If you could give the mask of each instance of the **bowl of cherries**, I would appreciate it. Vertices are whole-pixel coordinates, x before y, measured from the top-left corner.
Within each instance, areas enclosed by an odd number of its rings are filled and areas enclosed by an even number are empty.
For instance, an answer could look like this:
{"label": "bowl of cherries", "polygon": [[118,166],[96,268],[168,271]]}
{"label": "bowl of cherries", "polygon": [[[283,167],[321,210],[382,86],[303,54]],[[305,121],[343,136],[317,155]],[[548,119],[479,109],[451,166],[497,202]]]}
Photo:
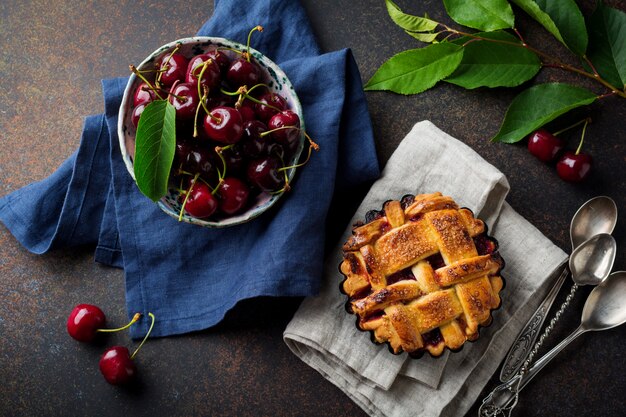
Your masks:
{"label": "bowl of cherries", "polygon": [[[263,28],[258,26],[250,30],[247,46],[221,37],[194,37],[181,39],[164,45],[151,54],[138,66],[130,66],[132,74],[126,87],[119,112],[118,133],[122,156],[128,171],[143,194],[154,200],[164,212],[181,221],[208,227],[225,227],[247,222],[269,209],[289,189],[297,168],[307,162],[313,149],[319,148],[306,133],[301,105],[293,86],[283,71],[262,53],[250,47],[251,34]],[[308,143],[307,157],[301,154]]]}

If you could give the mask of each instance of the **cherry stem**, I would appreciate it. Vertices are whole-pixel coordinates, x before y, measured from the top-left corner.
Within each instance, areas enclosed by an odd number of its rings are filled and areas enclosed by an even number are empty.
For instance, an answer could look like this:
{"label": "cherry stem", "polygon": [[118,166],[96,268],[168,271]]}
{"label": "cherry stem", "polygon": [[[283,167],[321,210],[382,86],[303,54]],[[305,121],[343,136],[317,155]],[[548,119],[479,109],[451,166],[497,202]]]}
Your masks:
{"label": "cherry stem", "polygon": [[319,145],[312,140],[306,132],[304,132],[305,137],[307,138],[309,142],[309,146],[307,158],[301,163],[296,164],[291,166],[279,168],[277,171],[285,171],[293,168],[297,168],[302,166],[306,164],[310,159],[312,152],[312,150],[319,151]]}
{"label": "cherry stem", "polygon": [[587,126],[591,120],[592,119],[588,118],[584,120],[584,124],[581,136],[581,141],[580,139],[579,145],[575,153],[575,155],[578,155],[580,152],[581,151],[584,140],[585,135]]}
{"label": "cherry stem", "polygon": [[[197,77],[198,79],[197,87],[198,91],[198,96],[201,96],[201,82],[200,82],[209,64],[212,63],[212,59],[209,59],[203,63],[200,72],[199,76]],[[193,69],[193,74],[191,75],[195,76],[195,72],[199,68],[197,67]]]}
{"label": "cherry stem", "polygon": [[513,30],[524,46],[525,44],[526,46],[526,42],[517,28],[513,28]]}
{"label": "cherry stem", "polygon": [[149,328],[147,333],[141,343],[133,353],[130,357],[131,361],[134,358],[144,344],[148,338],[153,328],[155,321],[155,317],[153,313],[149,312],[148,313],[148,314],[151,319],[151,324]]}
{"label": "cherry stem", "polygon": [[439,24],[447,31],[456,35],[465,36],[479,40],[525,48],[538,56],[547,60],[547,63],[542,63],[542,66],[558,68],[581,75],[585,77],[590,78],[601,84],[616,94],[623,98],[626,98],[626,92],[620,90],[601,77],[597,74],[588,72],[567,64],[561,62],[557,60],[552,56],[537,49],[525,43],[521,43],[495,39],[486,38],[475,34],[459,31],[439,22]]}
{"label": "cherry stem", "polygon": [[283,126],[279,127],[266,131],[260,133],[259,135],[260,137],[264,137],[271,134],[271,133],[282,130],[290,129],[294,129],[301,130],[301,129],[295,126],[290,125],[288,126]]}
{"label": "cherry stem", "polygon": [[233,146],[229,145],[224,147],[216,146],[215,149],[216,154],[218,155],[221,160],[223,167],[223,171],[217,170],[218,174],[218,183],[214,190],[213,190],[212,194],[215,194],[219,188],[225,177],[226,172],[226,168],[227,168],[225,159],[222,154],[223,149],[224,150],[229,149]]}
{"label": "cherry stem", "polygon": [[[194,123],[193,138],[198,137],[198,122],[197,124],[200,108],[205,108],[203,109],[207,110],[206,107],[205,102],[207,99],[208,93],[208,89],[206,89],[204,93],[200,99],[200,104],[197,106],[194,117]],[[209,113],[208,110],[207,113]]]}
{"label": "cherry stem", "polygon": [[122,327],[117,328],[113,329],[98,329],[95,331],[105,333],[122,331],[123,330],[127,329],[141,318],[141,313],[135,313],[135,314],[129,323]]}
{"label": "cherry stem", "polygon": [[575,127],[576,127],[583,123],[587,123],[591,121],[591,119],[589,118],[585,118],[575,123],[556,132],[552,135],[556,136]]}
{"label": "cherry stem", "polygon": [[186,194],[180,209],[178,220],[179,222],[183,220],[182,219],[184,214],[184,209],[187,202],[190,194],[200,174],[196,173]]}
{"label": "cherry stem", "polygon": [[159,94],[158,90],[161,90],[157,88],[154,85],[142,75],[140,71],[138,71],[136,67],[133,65],[129,65],[130,71],[147,84],[155,93],[158,97],[159,99],[163,99],[163,97]]}
{"label": "cherry stem", "polygon": [[178,43],[169,55],[165,61],[161,63],[159,70],[160,70],[156,80],[156,84],[159,85],[162,77],[163,72],[164,72],[168,69],[167,66],[173,55],[175,53],[180,49],[181,45],[182,44]]}
{"label": "cherry stem", "polygon": [[592,70],[594,74],[596,77],[600,77],[599,73],[598,72],[593,64],[589,59],[586,54],[582,56],[584,57],[583,58]]}
{"label": "cherry stem", "polygon": [[263,27],[259,25],[257,25],[257,26],[250,30],[249,34],[248,34],[246,50],[246,58],[249,63],[250,61],[250,45],[252,33],[256,31],[263,32]]}

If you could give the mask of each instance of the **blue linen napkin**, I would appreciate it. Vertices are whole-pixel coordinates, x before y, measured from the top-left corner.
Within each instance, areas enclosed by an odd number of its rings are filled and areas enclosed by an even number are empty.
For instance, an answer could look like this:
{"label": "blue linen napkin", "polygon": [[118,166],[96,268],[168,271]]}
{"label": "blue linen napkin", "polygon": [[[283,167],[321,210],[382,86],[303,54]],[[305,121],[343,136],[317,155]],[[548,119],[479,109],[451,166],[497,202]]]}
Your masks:
{"label": "blue linen napkin", "polygon": [[[79,149],[48,178],[0,198],[0,219],[27,250],[40,254],[56,248],[87,244],[96,245],[95,261],[124,268],[126,283],[126,301],[129,318],[136,312],[153,312],[157,318],[152,336],[164,336],[204,329],[217,324],[239,300],[259,296],[308,296],[318,293],[323,268],[325,228],[333,195],[340,195],[375,179],[379,173],[370,120],[357,66],[348,49],[321,55],[303,9],[296,0],[270,0],[216,1],[213,17],[203,25],[198,34],[223,37],[244,43],[249,29],[260,24],[266,29],[253,37],[253,46],[279,64],[293,83],[303,106],[307,131],[321,147],[298,173],[291,190],[270,210],[251,222],[224,229],[209,229],[177,222],[140,193],[121,160],[116,126],[119,108],[127,78],[106,79],[102,82],[106,114],[86,117]],[[130,333],[135,338],[145,335],[149,323],[143,319]]]}

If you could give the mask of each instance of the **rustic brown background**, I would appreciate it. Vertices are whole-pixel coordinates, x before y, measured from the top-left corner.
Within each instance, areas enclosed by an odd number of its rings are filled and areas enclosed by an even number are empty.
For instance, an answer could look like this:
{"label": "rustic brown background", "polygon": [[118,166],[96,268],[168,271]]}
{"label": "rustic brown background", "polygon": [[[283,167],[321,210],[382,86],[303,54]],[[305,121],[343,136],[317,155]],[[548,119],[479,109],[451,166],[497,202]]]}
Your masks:
{"label": "rustic brown background", "polygon": [[[0,415],[150,415],[154,416],[197,415],[363,415],[362,411],[339,390],[293,356],[282,341],[282,331],[299,304],[300,299],[259,299],[242,303],[216,328],[195,334],[149,341],[137,359],[142,379],[133,389],[119,389],[104,383],[96,364],[105,346],[85,346],[70,339],[65,332],[66,316],[76,303],[87,302],[103,306],[112,324],[125,322],[123,272],[93,263],[93,247],[58,250],[40,257],[26,252],[2,225],[0,230]],[[50,175],[79,145],[83,116],[103,112],[100,79],[128,75],[128,64],[137,62],[165,42],[194,34],[212,12],[212,1],[131,1],[11,0],[0,3],[0,81],[0,196]],[[584,111],[594,118],[584,147],[595,159],[594,171],[588,182],[576,186],[560,181],[553,166],[538,162],[522,145],[491,144],[488,139],[497,131],[507,105],[521,89],[467,90],[444,84],[417,96],[403,97],[387,93],[367,93],[381,166],[415,122],[427,119],[469,145],[508,176],[512,189],[507,201],[560,247],[569,252],[569,222],[576,209],[586,200],[601,193],[615,198],[623,217],[626,199],[625,170],[626,107],[623,100],[606,99]],[[560,355],[525,390],[515,415],[626,415],[625,326],[611,331],[584,335]],[[388,19],[383,0],[304,0],[304,4],[323,51],[351,47],[366,81],[387,57],[417,45]],[[571,61],[568,52],[519,12],[518,26],[529,42]],[[588,288],[582,289],[547,345],[551,346],[577,326]],[[449,22],[440,0],[419,2],[397,1],[405,11],[416,14],[428,13],[433,19]],[[614,233],[620,249],[614,270],[625,270],[626,224],[622,217]],[[534,82],[568,80],[599,90],[584,79],[547,69]],[[107,343],[134,345],[125,334],[111,336]],[[577,142],[576,133],[568,136],[571,147]],[[626,9],[623,1],[611,1],[617,8]],[[557,301],[561,301],[569,289],[566,285]],[[584,11],[590,11],[590,1],[583,3]],[[495,387],[495,376],[487,388]]]}

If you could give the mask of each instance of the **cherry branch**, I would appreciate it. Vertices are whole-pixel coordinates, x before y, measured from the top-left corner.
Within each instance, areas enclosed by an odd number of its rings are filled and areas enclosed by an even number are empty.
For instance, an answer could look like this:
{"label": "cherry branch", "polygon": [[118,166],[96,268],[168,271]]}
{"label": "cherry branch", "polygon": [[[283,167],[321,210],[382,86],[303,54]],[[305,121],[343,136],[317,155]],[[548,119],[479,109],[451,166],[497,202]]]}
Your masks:
{"label": "cherry branch", "polygon": [[595,73],[592,73],[585,71],[568,64],[561,62],[550,55],[529,45],[524,41],[516,30],[520,39],[522,39],[522,43],[487,38],[477,35],[460,31],[440,23],[446,31],[456,35],[469,37],[475,40],[482,40],[490,42],[497,43],[524,48],[534,53],[547,61],[546,63],[542,62],[542,66],[556,68],[575,73],[591,79],[601,84],[605,87],[611,90],[611,94],[617,95],[623,98],[626,98],[626,92],[620,90],[601,77],[597,72],[594,67],[586,56],[582,56],[590,66]]}

